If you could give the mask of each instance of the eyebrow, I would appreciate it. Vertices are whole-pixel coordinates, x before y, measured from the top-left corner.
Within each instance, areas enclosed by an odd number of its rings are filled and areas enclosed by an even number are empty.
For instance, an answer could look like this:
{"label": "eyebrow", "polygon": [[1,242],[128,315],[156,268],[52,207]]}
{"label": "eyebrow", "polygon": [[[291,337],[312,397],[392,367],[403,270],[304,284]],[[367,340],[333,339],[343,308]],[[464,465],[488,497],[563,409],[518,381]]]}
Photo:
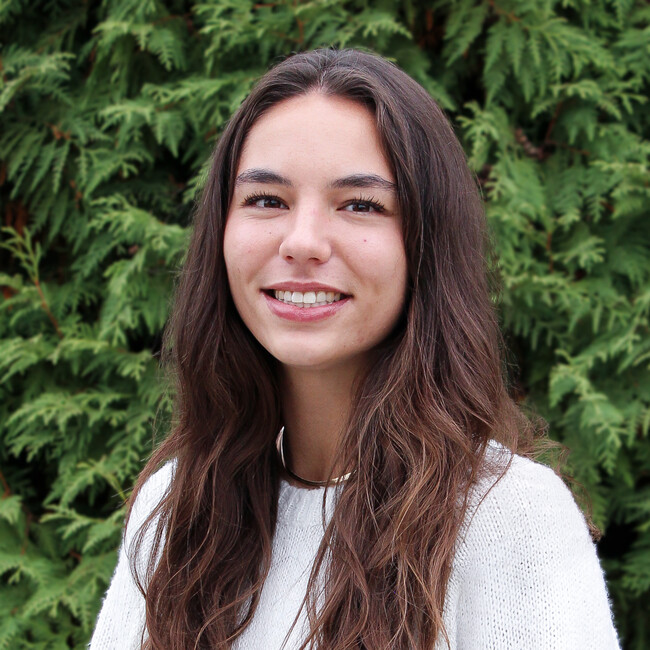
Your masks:
{"label": "eyebrow", "polygon": [[[379,189],[393,192],[397,191],[395,183],[375,174],[369,173],[360,173],[347,176],[337,179],[329,184],[330,189],[357,188],[364,188]],[[235,180],[235,186],[247,183],[271,184],[282,185],[288,187],[293,187],[292,181],[270,170],[266,169],[253,168],[245,171],[238,175]]]}
{"label": "eyebrow", "polygon": [[351,188],[365,188],[380,189],[393,192],[397,191],[395,183],[375,174],[362,174],[351,175],[335,180],[329,186],[334,189]]}
{"label": "eyebrow", "polygon": [[291,187],[292,185],[290,180],[270,170],[253,168],[245,171],[238,175],[235,180],[235,186],[247,183],[274,184]]}

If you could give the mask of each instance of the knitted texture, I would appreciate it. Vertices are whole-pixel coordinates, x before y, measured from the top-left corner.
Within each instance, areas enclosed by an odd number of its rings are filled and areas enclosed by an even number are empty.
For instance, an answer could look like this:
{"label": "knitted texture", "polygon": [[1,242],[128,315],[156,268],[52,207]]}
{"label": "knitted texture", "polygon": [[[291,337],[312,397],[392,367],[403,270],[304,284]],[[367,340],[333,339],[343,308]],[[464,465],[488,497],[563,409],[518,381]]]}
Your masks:
{"label": "knitted texture", "polygon": [[[619,650],[619,645],[612,619],[604,577],[583,516],[565,485],[549,468],[515,455],[504,477],[491,488],[493,480],[484,480],[476,487],[472,504],[462,530],[452,568],[443,615],[451,650]],[[323,489],[300,489],[283,481],[280,488],[277,526],[273,542],[272,563],[253,621],[233,646],[237,650],[293,650],[299,646],[307,625],[304,609],[283,646],[305,594],[310,571],[323,534]],[[141,492],[121,549],[117,567],[103,605],[90,646],[91,650],[122,650],[139,648],[144,626],[144,601],[131,576],[127,556],[135,529],[163,494],[173,475],[172,464],[168,464],[152,477]],[[335,488],[328,488],[328,520],[336,497]],[[503,449],[491,444],[491,457],[504,456]],[[443,639],[439,639],[435,650],[447,648]]]}

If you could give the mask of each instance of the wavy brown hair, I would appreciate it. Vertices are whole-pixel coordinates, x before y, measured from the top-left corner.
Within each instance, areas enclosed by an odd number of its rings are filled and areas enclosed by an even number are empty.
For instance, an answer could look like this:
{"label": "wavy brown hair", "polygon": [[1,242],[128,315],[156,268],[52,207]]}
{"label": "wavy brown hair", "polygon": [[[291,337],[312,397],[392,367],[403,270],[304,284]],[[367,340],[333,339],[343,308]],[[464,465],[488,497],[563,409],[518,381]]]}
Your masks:
{"label": "wavy brown hair", "polygon": [[270,563],[280,477],[274,442],[282,420],[276,363],[244,326],[231,299],[223,254],[224,228],[242,147],[253,124],[271,107],[289,98],[313,91],[358,102],[372,112],[384,151],[394,173],[408,261],[409,289],[403,316],[396,330],[377,352],[371,373],[359,378],[351,412],[333,467],[355,467],[339,494],[315,562],[305,600],[311,631],[302,648],[341,649],[407,649],[431,647],[444,632],[442,610],[458,534],[467,508],[469,490],[483,472],[486,443],[494,437],[515,452],[531,430],[504,386],[499,329],[490,297],[486,268],[486,224],[478,190],[460,145],[441,109],[415,81],[383,58],[359,51],[326,49],[293,55],[265,74],[226,126],[216,147],[208,180],[196,211],[192,238],[177,290],[174,312],[166,332],[167,363],[177,382],[173,430],[151,457],[139,479],[131,502],[163,461],[175,459],[175,475],[168,491],[139,531],[139,550],[147,528],[155,530],[146,575],[138,576],[146,602],[146,649],[228,648],[252,619]]}

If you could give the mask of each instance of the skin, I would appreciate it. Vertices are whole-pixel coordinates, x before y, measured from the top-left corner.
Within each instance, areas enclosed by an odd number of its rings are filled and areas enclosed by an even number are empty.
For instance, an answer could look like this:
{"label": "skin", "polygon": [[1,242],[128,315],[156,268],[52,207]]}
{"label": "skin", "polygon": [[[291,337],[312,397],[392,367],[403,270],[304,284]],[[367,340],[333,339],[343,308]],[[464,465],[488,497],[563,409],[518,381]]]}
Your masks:
{"label": "skin", "polygon": [[[240,316],[253,335],[279,362],[288,463],[294,473],[312,480],[325,480],[331,467],[339,434],[349,413],[353,382],[371,364],[372,352],[390,333],[403,310],[407,279],[407,264],[391,168],[382,150],[372,114],[364,106],[348,100],[313,92],[279,103],[257,121],[248,134],[238,167],[234,194],[228,214],[224,239],[224,253],[231,292]],[[323,285],[339,291],[344,299],[333,306],[305,310],[277,303],[271,290],[289,286],[293,290]]]}

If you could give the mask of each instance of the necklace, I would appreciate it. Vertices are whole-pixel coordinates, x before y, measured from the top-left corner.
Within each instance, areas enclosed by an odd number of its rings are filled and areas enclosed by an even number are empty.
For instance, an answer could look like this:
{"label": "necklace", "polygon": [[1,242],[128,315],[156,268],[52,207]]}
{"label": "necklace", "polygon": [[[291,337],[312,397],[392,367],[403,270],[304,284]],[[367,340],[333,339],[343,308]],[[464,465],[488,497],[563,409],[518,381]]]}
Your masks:
{"label": "necklace", "polygon": [[276,446],[280,460],[285,471],[295,480],[305,485],[313,487],[323,487],[329,485],[338,484],[348,480],[351,475],[351,472],[348,473],[339,477],[333,478],[328,481],[315,481],[303,478],[291,471],[288,467],[285,460],[283,441],[285,428],[282,426],[276,439]]}

